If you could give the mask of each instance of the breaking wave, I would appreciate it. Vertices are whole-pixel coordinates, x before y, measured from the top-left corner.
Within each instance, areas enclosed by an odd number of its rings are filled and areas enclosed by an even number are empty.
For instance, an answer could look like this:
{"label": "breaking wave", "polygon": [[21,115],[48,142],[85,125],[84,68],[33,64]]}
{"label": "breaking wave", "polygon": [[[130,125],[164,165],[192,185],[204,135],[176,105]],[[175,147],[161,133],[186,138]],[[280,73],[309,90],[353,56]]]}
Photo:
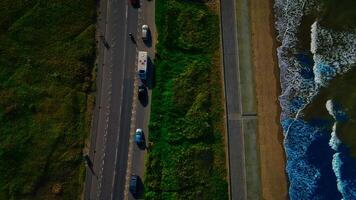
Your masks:
{"label": "breaking wave", "polygon": [[317,0],[276,0],[274,6],[276,18],[277,39],[281,42],[281,46],[276,49],[280,68],[282,93],[279,99],[282,110],[281,115],[281,122],[285,138],[284,145],[287,158],[286,170],[289,178],[290,186],[289,191],[290,199],[294,200],[325,199],[331,200],[335,199],[356,200],[356,161],[350,157],[350,152],[337,137],[338,121],[347,120],[346,114],[331,99],[325,102],[325,108],[335,120],[315,119],[307,121],[302,118],[304,109],[311,103],[322,87],[326,87],[330,80],[347,72],[356,61],[356,34],[352,33],[334,31],[323,27],[316,21],[310,26],[310,48],[301,52],[297,46],[299,41],[297,35],[301,25],[303,16],[312,12],[317,4]]}

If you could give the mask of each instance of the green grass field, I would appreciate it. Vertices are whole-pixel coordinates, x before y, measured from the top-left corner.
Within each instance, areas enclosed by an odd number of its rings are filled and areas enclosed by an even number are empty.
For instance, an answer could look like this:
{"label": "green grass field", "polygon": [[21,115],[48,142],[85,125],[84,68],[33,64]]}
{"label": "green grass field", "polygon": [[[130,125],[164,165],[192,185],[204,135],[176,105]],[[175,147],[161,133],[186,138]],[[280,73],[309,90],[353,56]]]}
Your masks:
{"label": "green grass field", "polygon": [[201,199],[214,200],[224,200],[228,197],[226,174],[224,145],[222,91],[221,84],[221,69],[217,61],[219,53],[219,19],[204,3],[191,1],[165,0],[156,0],[156,23],[158,31],[158,42],[155,63],[155,85],[152,96],[152,109],[151,113],[148,156],[146,160],[145,189],[145,198],[155,200]]}
{"label": "green grass field", "polygon": [[0,5],[0,199],[18,200],[23,199],[78,199],[81,193],[84,179],[84,167],[82,163],[82,149],[90,127],[91,111],[94,100],[92,93],[93,67],[95,56],[95,30],[96,6],[94,0],[1,0]]}

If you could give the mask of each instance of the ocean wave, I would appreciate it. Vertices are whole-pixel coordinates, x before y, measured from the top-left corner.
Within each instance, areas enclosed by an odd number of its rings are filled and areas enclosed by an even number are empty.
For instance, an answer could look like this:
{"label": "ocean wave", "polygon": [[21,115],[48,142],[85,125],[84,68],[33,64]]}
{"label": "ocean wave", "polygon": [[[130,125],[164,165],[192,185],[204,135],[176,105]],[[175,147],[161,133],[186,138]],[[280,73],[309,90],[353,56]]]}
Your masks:
{"label": "ocean wave", "polygon": [[315,121],[312,123],[307,122],[300,119],[286,119],[282,121],[282,125],[285,130],[289,126],[289,132],[288,137],[285,137],[284,144],[287,155],[287,164],[286,168],[290,183],[289,194],[291,199],[305,200],[314,199],[340,199],[341,196],[337,189],[336,184],[337,179],[332,169],[332,161],[334,152],[332,149],[328,148],[330,137],[327,133],[328,133],[330,122],[326,121]]}
{"label": "ocean wave", "polygon": [[356,181],[355,183],[356,175],[356,161],[348,156],[347,155],[347,154],[346,146],[344,149],[346,152],[339,152],[334,154],[333,157],[332,163],[333,169],[337,178],[337,185],[338,189],[342,194],[344,200],[354,200],[356,196]]}
{"label": "ocean wave", "polygon": [[277,48],[277,53],[280,71],[281,93],[279,99],[282,110],[281,115],[281,122],[285,138],[284,143],[287,159],[286,170],[290,181],[289,194],[291,200],[316,199],[337,199],[352,200],[356,199],[356,161],[349,157],[350,153],[337,137],[337,125],[340,121],[347,120],[347,116],[337,104],[331,100],[326,102],[326,108],[335,121],[319,120],[306,121],[302,119],[304,110],[319,92],[321,88],[326,87],[331,80],[337,76],[346,73],[356,61],[356,34],[351,32],[339,32],[322,27],[316,20],[310,28],[310,51],[300,52],[297,47],[298,41],[297,35],[304,15],[312,12],[317,5],[317,0],[300,0],[296,1],[290,0],[276,0],[274,6],[276,18],[277,39],[281,42],[281,46]]}
{"label": "ocean wave", "polygon": [[329,145],[335,152],[333,156],[332,165],[333,170],[337,179],[337,186],[338,190],[342,195],[344,200],[351,200],[355,199],[356,195],[356,161],[349,156],[350,153],[348,148],[345,147],[341,142],[336,133],[337,131],[338,123],[347,122],[348,118],[346,114],[342,109],[342,107],[331,100],[326,101],[326,108],[331,116],[333,117],[335,121],[333,127],[330,140]]}
{"label": "ocean wave", "polygon": [[330,30],[323,27],[319,25],[317,21],[312,24],[311,29],[311,52],[313,55],[314,64],[313,69],[315,76],[315,84],[319,87],[323,87],[327,86],[328,82],[338,75],[342,75],[351,69],[352,64],[355,64],[356,60],[356,34],[352,32],[342,32]]}

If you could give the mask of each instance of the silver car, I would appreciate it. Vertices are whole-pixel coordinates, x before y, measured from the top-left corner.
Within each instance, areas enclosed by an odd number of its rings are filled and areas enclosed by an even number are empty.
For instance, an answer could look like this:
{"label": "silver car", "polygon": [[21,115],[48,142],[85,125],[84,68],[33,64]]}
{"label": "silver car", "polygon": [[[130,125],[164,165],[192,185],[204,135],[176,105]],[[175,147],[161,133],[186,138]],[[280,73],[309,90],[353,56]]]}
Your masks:
{"label": "silver car", "polygon": [[149,40],[148,39],[149,29],[148,25],[143,25],[142,28],[142,39],[145,41]]}

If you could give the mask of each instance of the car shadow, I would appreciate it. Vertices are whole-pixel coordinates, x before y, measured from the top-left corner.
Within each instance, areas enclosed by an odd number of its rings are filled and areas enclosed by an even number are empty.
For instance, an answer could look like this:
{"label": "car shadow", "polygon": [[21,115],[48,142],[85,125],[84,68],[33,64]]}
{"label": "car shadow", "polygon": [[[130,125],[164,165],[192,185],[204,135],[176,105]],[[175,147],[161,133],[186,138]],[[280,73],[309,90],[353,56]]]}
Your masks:
{"label": "car shadow", "polygon": [[142,132],[142,143],[138,144],[137,145],[139,149],[144,150],[147,148],[146,143],[146,139],[145,134],[146,133]]}
{"label": "car shadow", "polygon": [[148,48],[152,47],[152,38],[150,29],[148,29],[147,35],[147,39],[142,41],[144,42],[144,44],[148,47],[150,47]]}
{"label": "car shadow", "polygon": [[147,146],[146,147],[146,142],[145,141],[141,144],[139,144],[137,145],[140,150],[146,150]]}
{"label": "car shadow", "polygon": [[147,89],[153,89],[155,85],[155,68],[153,63],[150,57],[148,57],[147,62],[147,76],[146,80],[141,81],[149,88]]}

